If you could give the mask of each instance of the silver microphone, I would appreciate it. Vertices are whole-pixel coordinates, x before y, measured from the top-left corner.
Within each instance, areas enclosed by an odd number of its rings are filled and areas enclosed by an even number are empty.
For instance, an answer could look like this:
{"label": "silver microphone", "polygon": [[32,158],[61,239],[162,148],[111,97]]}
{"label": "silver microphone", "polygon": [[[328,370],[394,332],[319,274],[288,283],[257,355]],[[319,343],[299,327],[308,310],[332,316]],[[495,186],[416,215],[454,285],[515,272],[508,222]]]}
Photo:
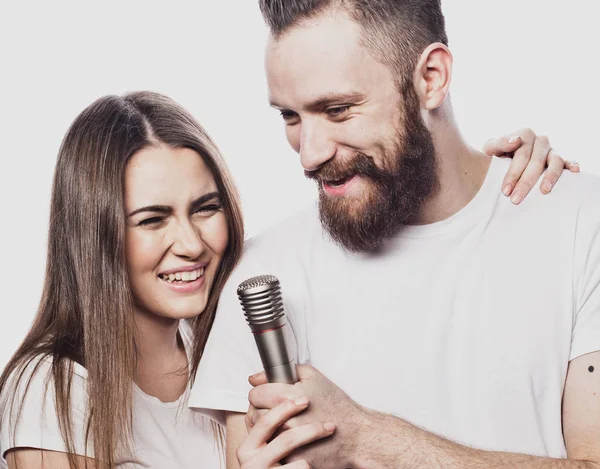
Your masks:
{"label": "silver microphone", "polygon": [[286,318],[283,305],[279,280],[274,275],[262,275],[247,279],[238,286],[237,293],[248,324],[254,336],[267,378],[268,382],[286,383],[292,384],[298,381],[295,367],[296,363],[295,355],[290,347],[292,341],[289,339],[291,332],[290,326],[286,324]]}

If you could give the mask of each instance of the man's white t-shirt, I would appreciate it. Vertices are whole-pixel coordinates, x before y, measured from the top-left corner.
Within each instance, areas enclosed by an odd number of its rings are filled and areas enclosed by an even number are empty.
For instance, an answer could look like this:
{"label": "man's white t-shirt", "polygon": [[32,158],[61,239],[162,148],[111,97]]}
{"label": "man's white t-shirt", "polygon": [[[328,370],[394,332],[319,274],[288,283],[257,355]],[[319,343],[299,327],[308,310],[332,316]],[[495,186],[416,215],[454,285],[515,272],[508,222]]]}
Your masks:
{"label": "man's white t-shirt", "polygon": [[[176,401],[166,403],[145,393],[134,384],[133,407],[133,458],[117,456],[117,467],[124,469],[149,468],[164,469],[217,469],[224,466],[224,455],[219,447],[210,419],[190,410],[187,404],[188,391]],[[50,373],[52,364],[51,358],[33,361],[28,367],[18,388],[13,406],[9,405],[8,410],[0,422],[0,469],[7,469],[5,454],[10,448],[27,447],[66,452],[66,446],[61,435],[56,410],[54,388]],[[86,369],[75,363],[71,398],[74,445],[77,454],[86,455],[84,438],[87,422]],[[183,320],[179,330],[188,351],[191,343],[191,330]],[[12,401],[13,396],[1,395],[0,408]],[[93,448],[89,443],[87,455],[93,457]],[[26,396],[24,392],[30,377],[32,378]],[[14,423],[20,409],[21,414],[17,424]]]}
{"label": "man's white t-shirt", "polygon": [[481,189],[469,204],[449,219],[429,225],[405,227],[381,254],[348,253],[331,242],[322,229],[314,206],[248,243],[242,260],[223,291],[216,317],[188,403],[200,413],[212,409],[243,412],[247,411],[248,376],[263,369],[236,295],[237,284],[253,275],[274,274],[280,279],[285,308],[295,333],[299,363],[311,363],[361,405],[397,416],[437,434],[477,448],[560,457],[566,456],[561,424],[561,402],[568,363],[572,359],[600,349],[600,179],[589,175],[565,173],[550,195],[544,196],[535,188],[520,206],[514,206],[499,190],[510,161],[494,158]]}

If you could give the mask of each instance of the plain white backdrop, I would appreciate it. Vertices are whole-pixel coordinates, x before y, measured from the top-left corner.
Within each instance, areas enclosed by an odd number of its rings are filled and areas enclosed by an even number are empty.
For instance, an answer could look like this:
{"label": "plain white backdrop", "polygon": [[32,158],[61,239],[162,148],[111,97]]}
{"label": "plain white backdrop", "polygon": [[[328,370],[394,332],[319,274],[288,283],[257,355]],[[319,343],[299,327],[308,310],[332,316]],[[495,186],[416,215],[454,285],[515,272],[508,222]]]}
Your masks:
{"label": "plain white backdrop", "polygon": [[[144,89],[165,93],[183,105],[203,124],[224,153],[242,195],[248,232],[251,236],[314,199],[314,184],[304,179],[299,160],[286,143],[280,116],[268,106],[263,69],[263,49],[267,33],[255,0],[198,1],[190,2],[103,1],[5,2],[0,3],[0,130],[2,159],[0,166],[2,265],[0,277],[0,370],[6,363],[30,326],[38,304],[44,275],[50,188],[57,150],[67,127],[81,110],[101,95]],[[598,143],[600,97],[597,40],[597,21],[600,5],[597,0],[550,1],[546,0],[445,0],[443,4],[455,63],[451,92],[456,115],[467,141],[479,148],[487,138],[502,135],[525,125],[550,136],[553,147],[567,159],[578,160],[584,170],[600,175]]]}

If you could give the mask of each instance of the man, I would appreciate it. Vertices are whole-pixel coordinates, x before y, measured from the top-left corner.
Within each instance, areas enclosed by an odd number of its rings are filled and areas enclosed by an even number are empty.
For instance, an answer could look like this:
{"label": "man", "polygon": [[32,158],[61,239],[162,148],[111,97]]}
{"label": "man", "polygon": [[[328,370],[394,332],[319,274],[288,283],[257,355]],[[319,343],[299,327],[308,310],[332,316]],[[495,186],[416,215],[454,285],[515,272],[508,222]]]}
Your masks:
{"label": "man", "polygon": [[246,435],[244,416],[248,388],[243,377],[260,370],[260,361],[234,292],[239,281],[267,272],[280,278],[285,305],[297,339],[299,362],[312,364],[299,367],[300,382],[295,385],[266,384],[263,373],[251,378],[249,429],[257,422],[257,411],[306,396],[309,408],[285,424],[280,442],[293,449],[299,429],[313,421],[313,438],[333,435],[292,453],[289,461],[306,461],[312,467],[486,468],[491,467],[555,468],[600,467],[600,411],[597,397],[600,350],[600,184],[597,178],[567,174],[548,198],[535,191],[517,208],[499,192],[508,163],[479,153],[463,141],[454,120],[448,92],[452,67],[439,0],[302,1],[261,0],[261,8],[271,31],[266,60],[270,100],[284,117],[288,141],[298,153],[308,176],[319,184],[319,208],[301,213],[249,243],[244,257],[225,290],[189,402],[194,408],[227,410],[228,467],[235,467],[234,450],[244,467],[270,467],[276,463],[263,419],[263,439],[252,438],[239,445]]}

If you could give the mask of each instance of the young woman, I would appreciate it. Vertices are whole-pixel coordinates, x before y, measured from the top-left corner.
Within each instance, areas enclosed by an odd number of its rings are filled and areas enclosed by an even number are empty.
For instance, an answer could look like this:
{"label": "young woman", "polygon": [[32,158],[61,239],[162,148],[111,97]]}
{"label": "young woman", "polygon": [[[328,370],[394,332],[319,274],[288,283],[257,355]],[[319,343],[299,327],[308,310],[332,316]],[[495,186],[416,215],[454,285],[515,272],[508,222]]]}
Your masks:
{"label": "young woman", "polygon": [[[165,96],[147,92],[135,92],[122,97],[110,96],[97,100],[75,119],[61,146],[55,172],[51,208],[47,268],[43,295],[34,325],[0,377],[0,469],[63,468],[216,468],[220,465],[219,430],[209,420],[187,409],[187,390],[194,377],[214,316],[218,297],[226,279],[241,255],[244,233],[237,193],[217,148],[199,124],[186,111]],[[284,449],[265,445],[275,424],[306,407],[306,402],[282,404],[254,433],[257,450],[276,462]],[[330,429],[315,433],[307,429],[306,435],[296,435],[295,446],[331,434]]]}
{"label": "young woman", "polygon": [[[190,377],[194,375],[213,319],[220,289],[240,255],[244,237],[242,219],[237,193],[218,150],[201,126],[186,111],[165,96],[141,91],[120,97],[110,96],[99,99],[77,117],[61,144],[55,173],[51,207],[47,268],[43,296],[34,325],[0,378],[0,446],[9,468],[120,467],[184,468],[219,467],[219,453],[212,424],[186,407],[186,393]],[[3,457],[0,467],[7,467]]]}

